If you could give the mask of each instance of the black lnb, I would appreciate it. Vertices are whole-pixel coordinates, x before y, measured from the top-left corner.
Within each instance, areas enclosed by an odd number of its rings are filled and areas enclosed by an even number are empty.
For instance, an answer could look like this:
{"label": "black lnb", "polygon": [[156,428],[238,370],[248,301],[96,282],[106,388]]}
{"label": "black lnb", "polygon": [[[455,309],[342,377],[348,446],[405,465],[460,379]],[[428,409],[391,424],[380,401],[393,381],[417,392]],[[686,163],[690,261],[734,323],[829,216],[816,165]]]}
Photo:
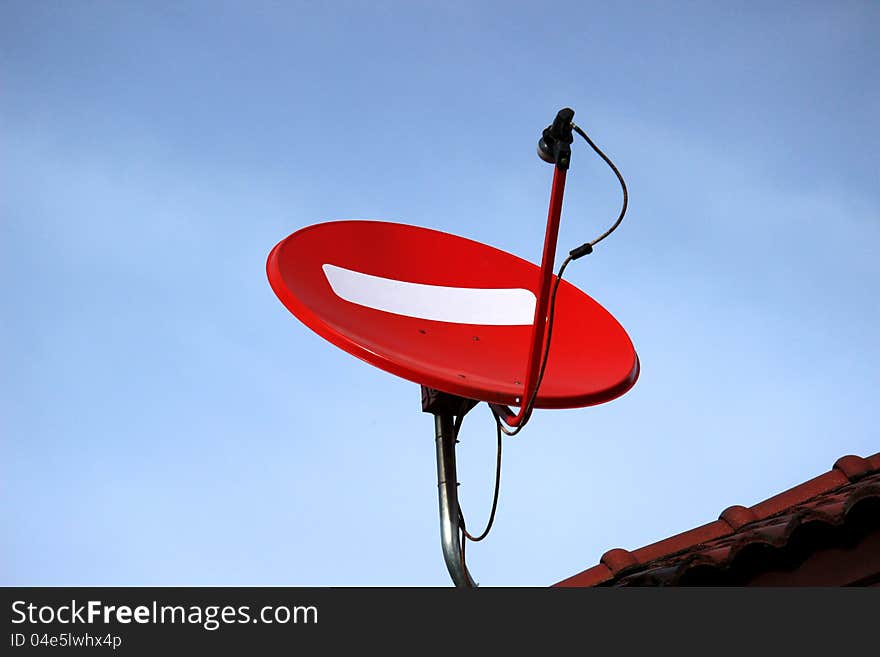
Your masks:
{"label": "black lnb", "polygon": [[563,169],[567,169],[569,165],[571,152],[570,145],[573,141],[572,126],[574,111],[569,108],[563,108],[557,114],[552,124],[544,129],[541,137],[538,142],[537,151],[540,158],[546,162],[553,164]]}

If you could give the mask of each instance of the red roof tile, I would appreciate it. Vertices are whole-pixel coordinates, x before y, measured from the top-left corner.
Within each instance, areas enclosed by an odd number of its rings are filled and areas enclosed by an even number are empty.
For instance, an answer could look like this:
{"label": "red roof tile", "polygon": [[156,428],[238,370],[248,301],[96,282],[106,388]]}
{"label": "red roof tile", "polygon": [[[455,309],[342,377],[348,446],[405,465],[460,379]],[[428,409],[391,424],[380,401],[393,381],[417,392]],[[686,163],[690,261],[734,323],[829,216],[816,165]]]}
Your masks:
{"label": "red roof tile", "polygon": [[748,508],[737,505],[726,508],[717,520],[633,551],[618,548],[610,550],[602,556],[599,564],[561,582],[555,586],[568,587],[638,584],[673,584],[685,581],[699,568],[725,569],[738,560],[742,561],[748,553],[769,547],[781,548],[789,544],[794,534],[812,523],[840,526],[847,522],[853,509],[862,501],[871,499],[875,504],[860,506],[878,513],[880,505],[880,452],[868,458],[850,455],[839,458],[830,471]]}

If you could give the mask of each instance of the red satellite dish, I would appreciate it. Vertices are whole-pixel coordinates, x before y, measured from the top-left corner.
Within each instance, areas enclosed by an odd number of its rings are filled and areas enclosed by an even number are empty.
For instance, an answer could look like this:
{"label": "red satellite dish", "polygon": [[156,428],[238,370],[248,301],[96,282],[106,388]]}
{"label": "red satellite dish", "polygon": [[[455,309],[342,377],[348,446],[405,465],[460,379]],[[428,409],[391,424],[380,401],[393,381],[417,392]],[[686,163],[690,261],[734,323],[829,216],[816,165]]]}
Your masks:
{"label": "red satellite dish", "polygon": [[[272,288],[284,305],[305,325],[335,345],[377,367],[420,384],[466,398],[510,405],[521,405],[541,269],[530,262],[484,244],[442,232],[403,224],[372,221],[340,221],[313,225],[296,232],[275,245],[268,258],[267,271]],[[598,404],[620,396],[632,387],[639,373],[639,362],[629,337],[612,315],[586,294],[563,279],[557,295],[552,347],[535,406],[542,408],[568,408]]]}
{"label": "red satellite dish", "polygon": [[[281,240],[268,255],[267,274],[273,290],[286,307],[308,327],[337,346],[375,366],[422,385],[422,410],[434,414],[442,549],[451,578],[458,586],[474,586],[464,560],[463,540],[483,540],[467,533],[458,504],[455,449],[460,421],[478,400],[489,402],[498,424],[499,468],[501,431],[514,435],[528,421],[532,408],[571,408],[602,403],[622,395],[636,383],[640,364],[628,335],[614,317],[588,295],[552,274],[573,130],[579,133],[616,173],[625,197],[619,219],[603,235],[571,251],[564,264],[587,254],[619,225],[626,211],[626,186],[618,170],[573,121],[574,111],[565,107],[538,140],[540,158],[555,165],[541,267],[498,249],[454,235],[415,226],[375,221],[340,221],[311,225]],[[520,406],[516,415],[506,405]]]}

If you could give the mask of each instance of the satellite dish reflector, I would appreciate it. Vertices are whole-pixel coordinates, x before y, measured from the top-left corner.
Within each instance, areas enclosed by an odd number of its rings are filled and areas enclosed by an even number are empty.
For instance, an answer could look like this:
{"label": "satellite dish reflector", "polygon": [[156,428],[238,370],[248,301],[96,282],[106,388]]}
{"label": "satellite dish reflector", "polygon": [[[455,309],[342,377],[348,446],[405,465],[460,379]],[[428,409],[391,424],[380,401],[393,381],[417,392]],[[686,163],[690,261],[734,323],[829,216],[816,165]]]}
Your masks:
{"label": "satellite dish reflector", "polygon": [[[278,243],[268,256],[267,271],[270,284],[281,301],[300,321],[333,344],[375,366],[416,383],[465,398],[515,406],[521,404],[541,269],[528,261],[479,242],[425,228],[379,221],[338,221],[313,225],[298,231]],[[628,335],[611,314],[586,294],[563,279],[558,291],[550,354],[535,405],[539,408],[572,408],[602,403],[620,396],[635,385],[640,364]]]}
{"label": "satellite dish reflector", "polygon": [[[502,434],[514,435],[526,425],[534,408],[572,408],[602,403],[620,396],[632,387],[639,375],[639,361],[626,331],[601,305],[569,283],[559,279],[568,263],[588,254],[620,224],[627,209],[627,186],[614,164],[573,121],[574,111],[564,107],[542,134],[538,147],[540,158],[554,166],[541,266],[475,241],[425,228],[379,221],[344,221],[321,223],[300,230],[279,242],[268,255],[267,272],[271,287],[285,306],[304,324],[335,345],[373,365],[421,385],[422,411],[434,415],[441,544],[447,568],[456,586],[476,586],[465,564],[464,541],[481,541],[490,530],[497,502]],[[616,222],[598,237],[570,251],[557,276],[553,272],[565,184],[575,130],[617,175],[623,191],[623,204]],[[488,402],[499,428],[495,497],[487,529],[478,537],[467,532],[458,500],[455,446],[463,416],[480,401]],[[516,414],[507,406],[519,406]]]}

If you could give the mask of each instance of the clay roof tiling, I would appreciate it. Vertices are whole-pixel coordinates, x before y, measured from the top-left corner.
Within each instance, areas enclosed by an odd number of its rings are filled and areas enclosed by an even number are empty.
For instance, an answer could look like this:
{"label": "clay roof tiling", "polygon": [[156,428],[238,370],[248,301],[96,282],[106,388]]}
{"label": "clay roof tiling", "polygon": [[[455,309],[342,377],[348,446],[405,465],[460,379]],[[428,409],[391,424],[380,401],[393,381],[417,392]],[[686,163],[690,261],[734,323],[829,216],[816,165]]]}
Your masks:
{"label": "clay roof tiling", "polygon": [[750,507],[735,505],[724,510],[717,520],[633,551],[616,548],[605,553],[598,564],[555,585],[561,587],[655,585],[741,584],[749,575],[769,566],[790,567],[817,546],[841,539],[842,534],[864,532],[865,528],[880,528],[880,453],[866,458],[850,455],[839,458],[830,471]]}

